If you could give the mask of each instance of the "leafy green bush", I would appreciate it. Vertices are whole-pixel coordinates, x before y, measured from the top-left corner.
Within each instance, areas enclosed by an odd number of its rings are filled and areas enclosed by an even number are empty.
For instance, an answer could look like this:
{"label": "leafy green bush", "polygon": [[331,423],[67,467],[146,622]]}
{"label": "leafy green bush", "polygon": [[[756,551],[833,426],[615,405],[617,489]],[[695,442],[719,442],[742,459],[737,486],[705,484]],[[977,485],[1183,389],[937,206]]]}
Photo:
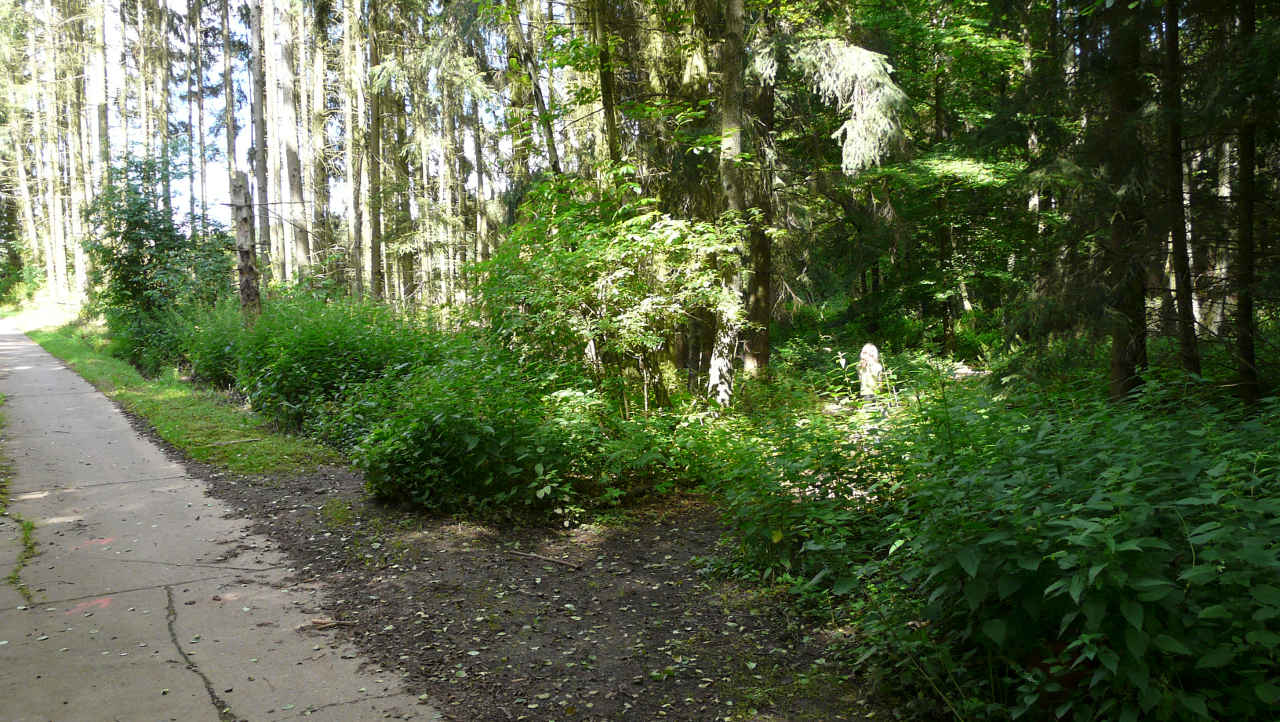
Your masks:
{"label": "leafy green bush", "polygon": [[230,292],[231,238],[217,227],[205,235],[184,236],[160,199],[155,181],[158,170],[154,161],[130,161],[121,169],[113,169],[108,183],[87,209],[91,225],[98,233],[84,240],[84,248],[90,259],[90,309],[103,314],[112,337],[112,352],[130,361],[146,375],[155,375],[164,365],[177,361],[182,351],[175,312],[211,305]]}
{"label": "leafy green bush", "polygon": [[337,398],[349,387],[380,377],[390,369],[424,363],[434,358],[436,342],[431,334],[418,324],[382,304],[347,300],[329,300],[302,290],[270,300],[239,348],[236,383],[253,407],[287,428],[300,429],[311,410]]}
{"label": "leafy green bush", "polygon": [[985,394],[953,389],[947,396],[926,401],[908,422],[886,437],[881,452],[903,461],[902,479],[886,495],[876,517],[863,522],[884,535],[875,547],[883,558],[860,567],[865,582],[895,592],[875,598],[883,606],[863,619],[868,630],[892,641],[890,652],[920,655],[922,671],[955,682],[956,706],[967,716],[1097,719],[1266,719],[1280,699],[1280,495],[1277,484],[1280,473],[1280,405],[1271,399],[1256,417],[1190,404],[1160,385],[1151,383],[1137,402],[1123,408],[1078,398],[1060,407],[1038,407],[1027,396],[992,404]]}
{"label": "leafy green bush", "polygon": [[593,485],[595,479],[582,476],[595,443],[591,417],[600,403],[587,392],[547,392],[556,374],[519,364],[509,352],[478,346],[465,353],[453,353],[435,363],[413,367],[402,377],[388,377],[367,385],[361,395],[374,401],[343,418],[348,430],[367,422],[368,428],[351,452],[355,462],[365,473],[369,490],[379,497],[406,500],[434,509],[451,510],[462,508],[500,510],[506,513],[553,509],[568,515],[577,504],[583,487]]}
{"label": "leafy green bush", "polygon": [[238,299],[228,298],[215,305],[196,309],[185,314],[176,326],[176,332],[181,353],[190,365],[193,380],[221,388],[228,388],[234,385],[238,364],[238,355],[245,331],[243,318]]}

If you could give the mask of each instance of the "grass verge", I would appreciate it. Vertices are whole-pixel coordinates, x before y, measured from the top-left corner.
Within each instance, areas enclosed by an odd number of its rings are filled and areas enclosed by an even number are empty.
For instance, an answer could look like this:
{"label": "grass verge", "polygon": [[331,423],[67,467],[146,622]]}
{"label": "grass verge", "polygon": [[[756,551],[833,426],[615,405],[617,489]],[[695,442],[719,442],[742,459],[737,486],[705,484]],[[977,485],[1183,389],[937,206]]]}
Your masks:
{"label": "grass verge", "polygon": [[[28,604],[34,600],[29,589],[21,580],[21,572],[31,558],[35,557],[36,547],[34,534],[35,524],[10,511],[8,507],[9,482],[12,472],[8,457],[0,456],[0,515],[7,516],[21,528],[21,549],[10,572],[4,581],[14,587]],[[0,431],[5,427],[5,416],[0,412]],[[0,407],[5,403],[5,397],[0,393]]]}
{"label": "grass verge", "polygon": [[127,410],[149,420],[159,436],[197,461],[217,465],[235,473],[286,473],[312,469],[321,464],[342,462],[334,451],[304,439],[274,431],[267,422],[251,412],[228,401],[224,394],[193,386],[171,371],[153,379],[145,378],[127,362],[110,356],[105,350],[104,332],[99,326],[68,324],[59,327],[29,330],[30,337]]}

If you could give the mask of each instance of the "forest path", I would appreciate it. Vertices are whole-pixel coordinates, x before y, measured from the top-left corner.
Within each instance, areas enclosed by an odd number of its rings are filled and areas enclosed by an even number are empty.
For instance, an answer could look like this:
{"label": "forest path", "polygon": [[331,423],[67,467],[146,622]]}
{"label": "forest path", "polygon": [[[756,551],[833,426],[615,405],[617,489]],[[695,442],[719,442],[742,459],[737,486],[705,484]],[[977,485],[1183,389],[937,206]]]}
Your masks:
{"label": "forest path", "polygon": [[0,579],[16,567],[23,549],[20,519],[35,523],[36,555],[19,571],[28,599],[13,582],[0,584],[0,692],[5,720],[288,720],[439,719],[438,712],[403,691],[399,674],[383,673],[364,663],[355,649],[318,630],[319,586],[292,583],[286,558],[265,538],[249,534],[247,521],[230,517],[227,505],[207,495],[204,484],[131,427],[126,417],[104,396],[5,321],[0,321],[0,393],[4,394],[0,455],[8,459],[8,515],[0,518]]}

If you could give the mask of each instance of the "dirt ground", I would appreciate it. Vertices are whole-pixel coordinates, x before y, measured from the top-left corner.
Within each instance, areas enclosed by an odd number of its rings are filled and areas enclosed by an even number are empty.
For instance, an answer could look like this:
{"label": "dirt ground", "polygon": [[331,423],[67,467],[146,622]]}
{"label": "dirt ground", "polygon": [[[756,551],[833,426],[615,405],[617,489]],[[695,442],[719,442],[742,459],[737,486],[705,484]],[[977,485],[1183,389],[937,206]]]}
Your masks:
{"label": "dirt ground", "polygon": [[867,684],[848,675],[831,647],[840,634],[797,617],[780,596],[707,573],[700,560],[716,555],[723,530],[712,507],[693,497],[635,511],[622,520],[567,529],[506,529],[367,501],[358,474],[335,466],[298,476],[237,476],[186,460],[190,472],[207,480],[212,495],[223,500],[293,560],[293,584],[320,586],[324,608],[310,610],[312,625],[351,640],[382,672],[401,675],[408,690],[437,706],[448,718],[462,720],[832,720],[918,718],[905,708],[874,696]]}

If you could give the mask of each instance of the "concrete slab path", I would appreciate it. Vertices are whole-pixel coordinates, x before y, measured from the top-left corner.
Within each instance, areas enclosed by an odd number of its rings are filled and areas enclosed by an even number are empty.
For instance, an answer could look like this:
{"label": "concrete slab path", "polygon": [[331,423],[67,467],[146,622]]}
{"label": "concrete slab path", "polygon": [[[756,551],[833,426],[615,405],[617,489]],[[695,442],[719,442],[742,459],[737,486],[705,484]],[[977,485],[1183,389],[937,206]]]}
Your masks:
{"label": "concrete slab path", "polygon": [[0,517],[0,579],[13,569],[22,547],[17,517],[34,522],[38,553],[20,573],[33,598],[26,601],[12,584],[0,584],[0,719],[11,721],[179,720],[183,721],[440,719],[436,710],[402,689],[397,675],[370,668],[355,650],[312,626],[320,589],[288,582],[287,559],[265,539],[249,534],[244,520],[228,518],[228,507],[206,495],[203,485],[137,431],[108,399],[9,324],[0,320],[0,391],[5,397],[0,449],[11,464],[9,517]]}

